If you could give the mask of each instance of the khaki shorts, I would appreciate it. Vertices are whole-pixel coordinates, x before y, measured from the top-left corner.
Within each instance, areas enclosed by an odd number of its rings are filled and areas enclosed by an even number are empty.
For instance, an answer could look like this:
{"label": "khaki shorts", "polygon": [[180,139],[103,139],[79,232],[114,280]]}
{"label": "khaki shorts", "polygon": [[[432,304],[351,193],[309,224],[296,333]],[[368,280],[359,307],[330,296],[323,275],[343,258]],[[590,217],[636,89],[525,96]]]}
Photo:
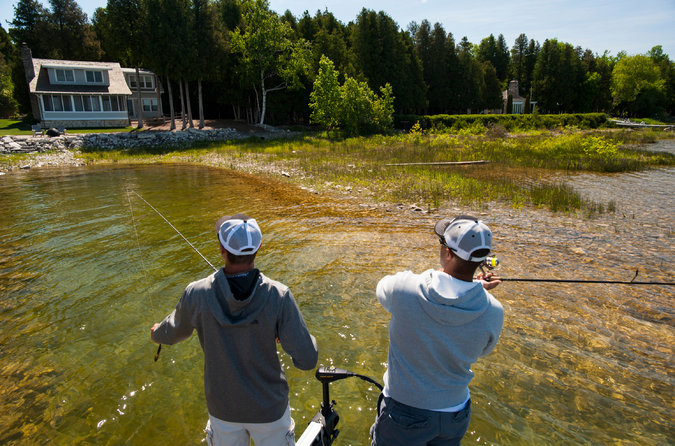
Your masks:
{"label": "khaki shorts", "polygon": [[205,429],[207,445],[211,446],[249,446],[252,438],[256,446],[295,446],[294,426],[294,422],[290,414],[290,407],[287,408],[283,416],[277,421],[266,423],[233,423],[224,421],[210,415]]}

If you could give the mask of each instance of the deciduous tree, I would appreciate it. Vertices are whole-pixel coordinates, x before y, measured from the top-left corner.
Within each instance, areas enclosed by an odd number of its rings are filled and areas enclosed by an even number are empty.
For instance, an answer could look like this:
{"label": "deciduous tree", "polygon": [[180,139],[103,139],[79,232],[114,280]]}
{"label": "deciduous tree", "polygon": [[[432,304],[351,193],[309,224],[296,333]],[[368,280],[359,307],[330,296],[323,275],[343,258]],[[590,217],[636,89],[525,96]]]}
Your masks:
{"label": "deciduous tree", "polygon": [[343,85],[339,86],[338,75],[331,60],[324,56],[320,62],[319,73],[314,83],[314,87],[310,97],[310,107],[312,111],[312,121],[330,128],[338,127],[344,129],[345,133],[352,135],[386,130],[392,127],[393,120],[393,104],[392,87],[388,83],[380,89],[380,95],[375,94],[366,83],[347,76]]}
{"label": "deciduous tree", "polygon": [[309,60],[310,56],[309,45],[304,39],[292,40],[293,31],[287,23],[280,20],[276,13],[270,10],[267,0],[244,0],[242,7],[242,26],[231,32],[231,39],[232,49],[241,56],[240,62],[252,80],[260,108],[260,125],[264,124],[267,104],[267,95],[271,92],[298,86],[301,74],[309,71]]}
{"label": "deciduous tree", "polygon": [[626,111],[631,116],[645,115],[650,116],[663,110],[666,98],[666,83],[653,59],[645,55],[637,55],[620,58],[613,69],[611,90],[613,95],[615,105],[620,109]]}

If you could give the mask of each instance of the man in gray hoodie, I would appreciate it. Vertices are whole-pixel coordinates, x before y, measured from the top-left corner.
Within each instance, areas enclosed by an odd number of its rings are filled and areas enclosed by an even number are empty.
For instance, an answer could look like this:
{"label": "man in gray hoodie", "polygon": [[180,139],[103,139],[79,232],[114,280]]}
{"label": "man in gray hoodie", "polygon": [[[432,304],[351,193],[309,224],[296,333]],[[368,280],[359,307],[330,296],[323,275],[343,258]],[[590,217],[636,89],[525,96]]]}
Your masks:
{"label": "man in gray hoodie", "polygon": [[443,219],[436,224],[434,230],[440,241],[440,270],[428,270],[420,275],[407,271],[384,277],[378,284],[376,292],[379,302],[390,313],[388,367],[384,377],[384,390],[378,402],[378,415],[371,430],[372,446],[459,445],[468,428],[470,415],[470,395],[468,385],[473,376],[471,364],[494,349],[500,335],[504,318],[502,305],[487,291],[502,282],[491,273],[472,275],[490,253],[492,233],[485,224],[471,216],[460,216],[453,219]]}
{"label": "man in gray hoodie", "polygon": [[208,445],[249,446],[252,438],[256,446],[294,445],[294,423],[290,414],[287,381],[277,354],[277,341],[290,356],[295,366],[303,370],[314,369],[318,359],[316,340],[310,333],[290,290],[284,285],[267,277],[254,267],[255,256],[262,243],[262,234],[256,221],[241,213],[218,219],[216,230],[225,267],[205,278],[188,285],[174,311],[161,322],[152,326],[151,335],[153,342],[170,345],[189,338],[195,330],[204,353],[204,387],[209,417],[206,430]]}

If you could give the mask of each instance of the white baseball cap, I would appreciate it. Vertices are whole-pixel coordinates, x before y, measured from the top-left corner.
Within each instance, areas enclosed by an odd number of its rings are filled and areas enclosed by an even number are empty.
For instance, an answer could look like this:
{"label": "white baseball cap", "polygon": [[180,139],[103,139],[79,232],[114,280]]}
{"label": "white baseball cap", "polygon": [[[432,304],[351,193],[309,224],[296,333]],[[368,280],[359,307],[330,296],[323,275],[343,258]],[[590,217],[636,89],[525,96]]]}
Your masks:
{"label": "white baseball cap", "polygon": [[255,219],[252,219],[243,214],[233,214],[235,215],[221,217],[216,223],[216,231],[221,244],[229,252],[234,255],[248,255],[256,253],[261,246],[262,236],[260,229]]}
{"label": "white baseball cap", "polygon": [[481,221],[474,217],[466,215],[462,215],[451,219],[443,219],[436,223],[434,230],[437,236],[441,239],[441,243],[449,248],[462,259],[471,262],[481,262],[488,256],[491,249],[492,235],[490,229]]}

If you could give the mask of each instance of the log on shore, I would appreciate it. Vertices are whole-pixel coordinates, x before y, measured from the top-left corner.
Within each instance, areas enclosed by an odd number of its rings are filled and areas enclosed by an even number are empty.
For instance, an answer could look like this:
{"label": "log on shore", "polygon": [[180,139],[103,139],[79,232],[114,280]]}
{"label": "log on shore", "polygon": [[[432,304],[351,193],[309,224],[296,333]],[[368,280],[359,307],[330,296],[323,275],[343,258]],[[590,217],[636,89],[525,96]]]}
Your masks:
{"label": "log on shore", "polygon": [[403,166],[424,165],[441,165],[439,166],[448,165],[464,165],[481,164],[485,164],[490,161],[484,160],[477,160],[475,161],[467,161],[445,162],[424,162],[402,163],[394,163],[384,164],[387,166]]}

